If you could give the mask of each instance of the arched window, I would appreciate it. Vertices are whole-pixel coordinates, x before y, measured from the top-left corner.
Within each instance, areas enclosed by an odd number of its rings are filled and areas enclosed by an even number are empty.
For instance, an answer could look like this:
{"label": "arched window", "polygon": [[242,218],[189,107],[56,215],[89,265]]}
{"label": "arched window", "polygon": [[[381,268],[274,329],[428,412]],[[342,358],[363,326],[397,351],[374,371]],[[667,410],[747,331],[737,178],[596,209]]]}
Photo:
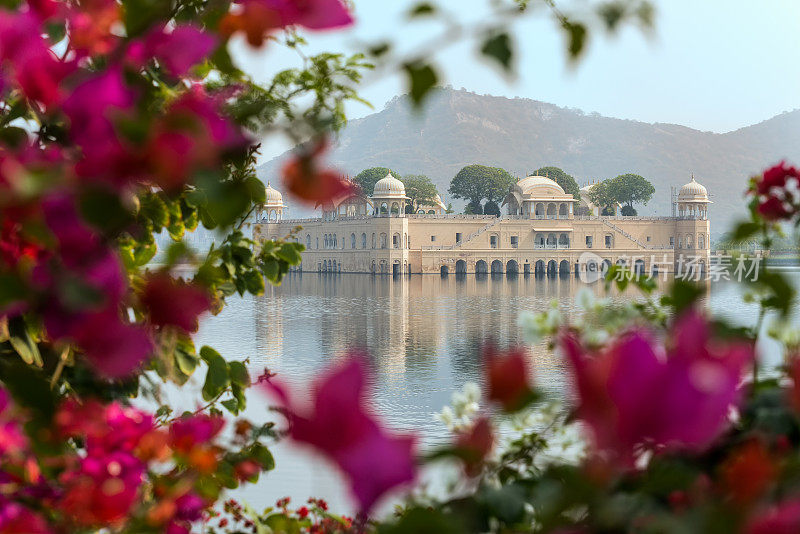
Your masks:
{"label": "arched window", "polygon": [[316,237],[316,241],[315,248],[318,249],[319,249],[319,237]]}
{"label": "arched window", "polygon": [[568,216],[568,211],[567,204],[565,203],[561,203],[559,209],[559,218],[567,218]]}
{"label": "arched window", "polygon": [[703,234],[700,234],[698,237],[698,248],[701,249],[705,249],[705,238]]}
{"label": "arched window", "polygon": [[387,234],[381,232],[380,237],[380,248],[382,249],[386,249],[387,247]]}
{"label": "arched window", "polygon": [[372,233],[372,249],[375,249],[376,247],[376,234],[374,233]]}
{"label": "arched window", "polygon": [[355,249],[356,247],[356,237],[355,233],[352,233],[351,236],[351,249]]}
{"label": "arched window", "polygon": [[362,233],[361,240],[362,242],[361,247],[362,249],[366,249],[367,245],[367,238],[366,233]]}
{"label": "arched window", "polygon": [[310,234],[307,234],[306,239],[306,248],[310,249],[311,247],[311,238]]}
{"label": "arched window", "polygon": [[570,247],[569,246],[569,237],[566,233],[562,233],[559,237],[559,247],[566,248]]}
{"label": "arched window", "polygon": [[686,238],[686,242],[687,248],[692,248],[693,244],[693,237],[690,233]]}

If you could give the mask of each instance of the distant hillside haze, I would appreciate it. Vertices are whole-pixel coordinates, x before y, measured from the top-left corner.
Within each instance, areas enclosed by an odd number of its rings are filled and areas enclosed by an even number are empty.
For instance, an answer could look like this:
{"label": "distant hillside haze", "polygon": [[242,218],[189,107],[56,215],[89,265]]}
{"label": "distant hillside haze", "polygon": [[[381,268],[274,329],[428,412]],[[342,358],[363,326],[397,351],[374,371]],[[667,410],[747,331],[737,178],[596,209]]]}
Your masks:
{"label": "distant hillside haze", "polygon": [[[523,98],[496,97],[447,88],[438,91],[421,114],[411,111],[407,97],[398,97],[389,102],[382,111],[350,122],[342,132],[328,159],[329,164],[353,176],[367,167],[380,166],[391,168],[402,174],[424,174],[430,177],[447,201],[449,182],[463,166],[474,163],[502,167],[521,177],[542,166],[557,166],[574,176],[580,185],[626,173],[640,174],[654,183],[656,193],[646,207],[637,206],[640,215],[671,215],[670,186],[679,187],[689,181],[692,174],[707,187],[714,203],[710,210],[713,234],[720,235],[744,208],[743,192],[750,176],[783,159],[800,164],[800,110],[784,113],[761,123],[724,134],[703,132],[679,125],[641,122],[611,118]],[[259,177],[279,182],[277,175],[285,154],[259,167]],[[308,213],[300,208],[290,211],[294,217]],[[453,205],[461,210],[464,202],[457,201]]]}

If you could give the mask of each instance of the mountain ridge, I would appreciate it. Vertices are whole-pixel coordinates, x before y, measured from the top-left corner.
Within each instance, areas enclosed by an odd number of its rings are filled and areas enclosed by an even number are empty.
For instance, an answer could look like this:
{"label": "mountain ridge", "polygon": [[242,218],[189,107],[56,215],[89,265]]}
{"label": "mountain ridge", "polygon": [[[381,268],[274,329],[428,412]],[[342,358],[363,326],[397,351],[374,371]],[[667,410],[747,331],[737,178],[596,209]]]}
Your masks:
{"label": "mountain ridge", "polygon": [[[462,89],[442,88],[433,95],[422,114],[414,113],[406,96],[398,96],[387,102],[383,110],[351,121],[339,134],[328,159],[329,164],[351,175],[371,166],[386,166],[403,173],[427,174],[446,197],[451,178],[465,165],[476,163],[502,167],[521,177],[542,166],[558,166],[573,175],[580,184],[629,172],[640,174],[652,181],[657,191],[649,204],[638,208],[641,215],[670,215],[670,186],[681,187],[693,175],[707,187],[714,203],[711,208],[712,232],[717,235],[726,230],[731,221],[744,213],[743,195],[748,177],[781,160],[800,161],[800,110],[788,111],[750,126],[724,133],[705,132],[674,123],[652,123],[610,117],[529,99],[476,94]],[[264,181],[275,176],[287,154],[283,154],[259,167],[259,175]]]}

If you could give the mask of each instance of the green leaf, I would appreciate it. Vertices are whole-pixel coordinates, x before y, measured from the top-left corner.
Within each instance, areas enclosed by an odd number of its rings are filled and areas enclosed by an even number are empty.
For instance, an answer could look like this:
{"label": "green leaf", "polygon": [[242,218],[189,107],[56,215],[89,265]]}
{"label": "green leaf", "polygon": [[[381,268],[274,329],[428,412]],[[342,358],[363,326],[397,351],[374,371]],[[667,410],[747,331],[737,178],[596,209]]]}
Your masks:
{"label": "green leaf", "polygon": [[568,41],[567,47],[570,59],[573,61],[577,60],[584,50],[587,36],[587,28],[581,23],[574,23],[565,19],[562,23],[562,27],[566,34]]}
{"label": "green leaf", "polygon": [[194,345],[190,337],[181,337],[178,341],[175,350],[175,359],[177,367],[184,375],[191,376],[195,370],[201,359],[196,354]]}
{"label": "green leaf", "polygon": [[761,223],[746,221],[737,224],[734,228],[731,239],[734,243],[748,240],[751,237],[761,230]]}
{"label": "green leaf", "polygon": [[172,2],[161,0],[123,0],[122,4],[124,12],[123,18],[128,37],[134,37],[143,33],[161,19],[168,20],[171,18],[170,12]]}
{"label": "green leaf", "polygon": [[219,395],[230,385],[230,380],[227,363],[220,355],[208,347],[204,346],[201,350],[201,356],[208,364],[208,369],[204,385],[203,384],[202,394],[204,401],[211,401]]}
{"label": "green leaf", "polygon": [[430,3],[426,2],[420,2],[411,8],[408,14],[409,18],[414,18],[434,15],[438,12],[436,6]]}
{"label": "green leaf", "polygon": [[251,382],[248,370],[244,363],[237,361],[233,361],[228,363],[229,369],[229,373],[231,382],[245,388],[250,386]]}
{"label": "green leaf", "polygon": [[295,243],[284,243],[276,252],[277,256],[286,262],[290,265],[298,265],[302,260],[300,252],[302,245]]}
{"label": "green leaf", "polygon": [[157,194],[145,194],[140,197],[140,214],[151,221],[155,226],[154,231],[158,233],[161,229],[169,224],[169,210],[165,202]]}
{"label": "green leaf", "polygon": [[481,53],[485,56],[497,62],[502,69],[507,73],[512,72],[512,60],[513,56],[512,43],[510,37],[507,33],[500,33],[490,36],[485,40],[481,49]]}
{"label": "green leaf", "polygon": [[9,320],[8,324],[8,328],[10,336],[9,340],[14,349],[27,364],[34,364],[39,367],[43,367],[43,361],[37,345],[23,317],[19,316]]}
{"label": "green leaf", "polygon": [[258,204],[265,202],[266,198],[266,189],[262,181],[254,176],[251,176],[245,180],[245,184],[249,192],[252,202]]}
{"label": "green leaf", "polygon": [[419,108],[430,91],[435,87],[438,80],[437,75],[434,69],[430,64],[419,61],[407,63],[402,67],[408,76],[409,92],[415,107]]}

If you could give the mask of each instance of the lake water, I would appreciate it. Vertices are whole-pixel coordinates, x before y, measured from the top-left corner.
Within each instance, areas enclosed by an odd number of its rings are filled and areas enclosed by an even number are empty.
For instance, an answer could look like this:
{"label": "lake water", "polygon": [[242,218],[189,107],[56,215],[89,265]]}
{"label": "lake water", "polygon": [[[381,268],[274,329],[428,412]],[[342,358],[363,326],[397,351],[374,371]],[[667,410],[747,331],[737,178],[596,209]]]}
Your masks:
{"label": "lake water", "polygon": [[[481,382],[480,346],[485,339],[492,339],[501,347],[523,343],[517,320],[520,311],[545,311],[555,299],[567,317],[581,313],[574,300],[579,287],[589,287],[599,295],[615,300],[630,300],[637,292],[605,294],[602,284],[585,285],[573,278],[539,279],[531,277],[477,279],[473,274],[463,278],[420,275],[399,279],[352,274],[322,275],[305,273],[289,275],[280,287],[269,288],[265,297],[233,299],[219,317],[204,321],[196,340],[198,347],[208,343],[229,359],[249,359],[253,377],[267,367],[301,391],[308,378],[335,361],[351,347],[364,348],[370,353],[376,377],[372,388],[378,411],[391,428],[419,433],[425,447],[441,442],[448,437],[445,427],[431,416],[450,401],[451,394],[469,381]],[[312,496],[328,499],[336,511],[349,512],[353,509],[339,475],[323,461],[284,442],[273,448],[278,467],[254,485],[238,491],[236,496],[259,508],[270,505],[279,498],[290,495],[297,504]],[[709,284],[706,302],[716,313],[745,326],[754,324],[758,307],[741,303],[741,285],[734,283]],[[527,348],[536,384],[556,397],[564,392],[566,373],[561,359],[542,344]],[[282,419],[268,409],[268,399],[251,389],[246,417],[259,422],[271,420],[284,424]],[[768,342],[760,346],[762,357],[774,364],[778,353],[777,346]]]}

